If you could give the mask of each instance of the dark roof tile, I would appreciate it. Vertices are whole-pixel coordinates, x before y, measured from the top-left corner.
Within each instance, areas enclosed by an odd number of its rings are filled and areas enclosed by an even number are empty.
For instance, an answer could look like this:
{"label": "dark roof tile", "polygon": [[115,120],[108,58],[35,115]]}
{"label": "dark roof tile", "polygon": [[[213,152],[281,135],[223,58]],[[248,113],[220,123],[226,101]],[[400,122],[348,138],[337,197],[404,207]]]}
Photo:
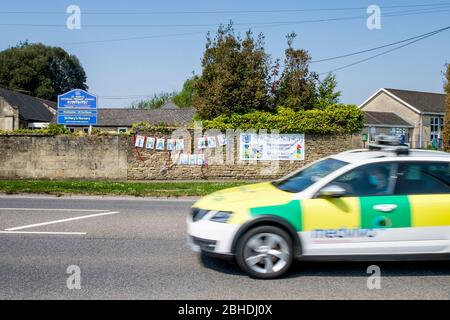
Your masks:
{"label": "dark roof tile", "polygon": [[406,90],[392,89],[386,88],[384,89],[402,100],[417,109],[423,113],[445,113],[445,94],[426,92],[412,91]]}
{"label": "dark roof tile", "polygon": [[4,98],[8,104],[19,109],[19,116],[23,119],[28,121],[50,122],[54,116],[49,110],[41,99],[20,93],[1,88],[0,89],[0,97]]}
{"label": "dark roof tile", "polygon": [[395,114],[390,112],[379,112],[365,111],[365,118],[366,126],[393,126],[402,128],[407,127],[414,127],[402,118]]}
{"label": "dark roof tile", "polygon": [[[195,108],[164,109],[139,109],[99,108],[98,111],[98,122],[97,126],[104,127],[130,127],[132,124],[140,122],[147,122],[154,125],[163,124],[176,127],[189,125],[192,121],[195,112]],[[56,118],[52,121],[55,122]]]}

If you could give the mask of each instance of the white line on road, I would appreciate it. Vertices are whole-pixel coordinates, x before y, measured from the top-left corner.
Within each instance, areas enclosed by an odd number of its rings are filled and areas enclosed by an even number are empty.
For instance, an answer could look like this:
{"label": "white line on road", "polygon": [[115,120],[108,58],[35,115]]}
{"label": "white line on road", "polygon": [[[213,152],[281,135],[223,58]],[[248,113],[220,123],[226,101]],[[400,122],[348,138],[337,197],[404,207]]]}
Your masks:
{"label": "white line on road", "polygon": [[105,210],[77,209],[64,209],[46,208],[0,208],[0,211],[60,211],[79,212],[104,212],[109,210]]}
{"label": "white line on road", "polygon": [[105,213],[95,214],[77,217],[59,220],[50,221],[36,224],[30,225],[21,226],[7,229],[4,231],[14,231],[19,230],[36,227],[54,224],[61,223],[78,220],[92,218],[102,216],[111,215],[121,213],[119,212],[107,212]]}
{"label": "white line on road", "polygon": [[86,235],[86,233],[80,232],[36,232],[18,231],[0,231],[0,234],[28,234],[47,235]]}

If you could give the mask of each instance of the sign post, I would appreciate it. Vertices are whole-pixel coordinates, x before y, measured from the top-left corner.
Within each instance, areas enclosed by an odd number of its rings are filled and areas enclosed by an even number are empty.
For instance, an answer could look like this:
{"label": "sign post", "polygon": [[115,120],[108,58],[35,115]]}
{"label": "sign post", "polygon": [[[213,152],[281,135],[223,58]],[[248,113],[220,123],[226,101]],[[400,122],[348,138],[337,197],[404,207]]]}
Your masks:
{"label": "sign post", "polygon": [[97,97],[81,89],[74,89],[62,95],[58,96],[58,106],[57,123],[58,125],[89,126],[89,134],[92,130],[92,126],[97,124],[98,111],[97,108]]}

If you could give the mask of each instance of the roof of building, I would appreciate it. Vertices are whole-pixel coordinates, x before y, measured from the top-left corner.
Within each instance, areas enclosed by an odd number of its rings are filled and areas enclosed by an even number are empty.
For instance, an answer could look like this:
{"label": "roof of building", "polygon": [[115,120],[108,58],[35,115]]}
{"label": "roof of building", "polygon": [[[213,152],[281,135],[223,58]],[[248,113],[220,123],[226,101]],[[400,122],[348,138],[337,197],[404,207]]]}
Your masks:
{"label": "roof of building", "polygon": [[438,93],[424,92],[404,90],[386,88],[386,90],[390,92],[402,100],[406,102],[422,112],[423,113],[445,113],[445,94]]}
{"label": "roof of building", "polygon": [[46,122],[50,122],[54,115],[45,105],[51,102],[41,99],[17,92],[1,88],[0,89],[0,97],[3,97],[6,101],[9,104],[13,107],[19,109],[19,117],[27,121]]}
{"label": "roof of building", "polygon": [[365,120],[366,126],[387,127],[395,127],[404,128],[413,127],[413,125],[409,123],[395,113],[387,112],[381,112],[365,111]]}
{"label": "roof of building", "polygon": [[396,89],[388,88],[383,88],[379,90],[362,104],[361,107],[363,107],[370,101],[381,93],[383,92],[387,94],[396,99],[401,103],[405,105],[414,111],[418,113],[428,113],[432,114],[436,113],[441,114],[445,114],[445,101],[446,95],[441,93],[424,92],[407,90]]}
{"label": "roof of building", "polygon": [[48,107],[52,109],[56,112],[57,110],[57,102],[50,101],[45,99],[39,98],[38,99],[42,102]]}
{"label": "roof of building", "polygon": [[162,109],[120,109],[107,108],[103,109],[98,109],[98,122],[97,126],[106,127],[129,127],[134,123],[143,122],[147,122],[154,125],[163,124],[170,126],[185,126],[191,123],[195,112],[195,108]]}

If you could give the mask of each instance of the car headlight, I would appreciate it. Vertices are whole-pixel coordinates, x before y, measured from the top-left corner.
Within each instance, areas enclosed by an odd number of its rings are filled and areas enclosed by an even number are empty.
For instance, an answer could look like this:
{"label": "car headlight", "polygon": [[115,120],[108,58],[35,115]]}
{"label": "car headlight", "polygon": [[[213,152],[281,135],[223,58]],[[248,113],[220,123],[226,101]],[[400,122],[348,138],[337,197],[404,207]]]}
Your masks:
{"label": "car headlight", "polygon": [[221,211],[217,211],[210,219],[210,221],[222,223],[227,223],[229,219],[230,218],[232,213],[231,212]]}
{"label": "car headlight", "polygon": [[207,210],[196,208],[192,208],[191,213],[192,218],[194,222],[196,222],[200,220],[207,215],[209,211]]}

